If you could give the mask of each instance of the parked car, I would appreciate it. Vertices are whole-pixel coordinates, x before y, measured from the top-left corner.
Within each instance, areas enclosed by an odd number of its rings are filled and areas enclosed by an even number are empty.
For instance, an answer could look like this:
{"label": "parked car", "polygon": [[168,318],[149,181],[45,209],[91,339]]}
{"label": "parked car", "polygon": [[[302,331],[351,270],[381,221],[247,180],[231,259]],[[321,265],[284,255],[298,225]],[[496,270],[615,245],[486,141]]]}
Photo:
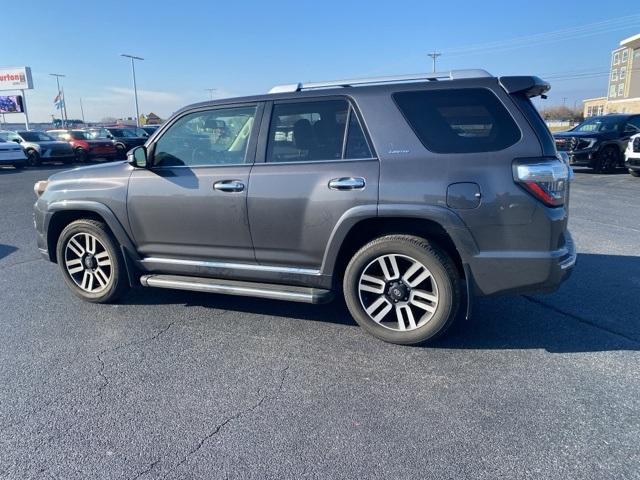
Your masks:
{"label": "parked car", "polygon": [[632,137],[628,143],[626,152],[625,153],[625,166],[627,167],[630,174],[635,177],[640,177],[640,132]]}
{"label": "parked car", "polygon": [[137,146],[143,145],[146,141],[147,137],[136,131],[135,127],[131,128],[119,127],[103,127],[99,128],[88,129],[90,138],[95,139],[108,139],[112,141],[117,151],[117,157],[122,159],[126,158],[126,153],[131,149]]}
{"label": "parked car", "polygon": [[118,153],[113,142],[109,139],[92,139],[87,131],[80,130],[58,129],[45,132],[60,141],[65,141],[69,143],[73,149],[77,161],[83,163],[91,159],[102,158],[109,160],[115,159]]}
{"label": "parked car", "polygon": [[156,132],[159,127],[159,125],[145,125],[141,127],[140,128],[146,132],[147,136],[149,136]]}
{"label": "parked car", "polygon": [[274,88],[269,94],[199,103],[176,112],[159,135],[129,153],[129,161],[58,173],[36,184],[35,222],[39,249],[46,259],[59,263],[64,280],[75,294],[90,302],[113,302],[131,285],[253,296],[318,304],[342,293],[352,316],[368,332],[386,341],[410,345],[442,335],[463,310],[469,316],[474,295],[553,291],[570,273],[576,261],[575,246],[567,229],[569,168],[556,151],[552,136],[529,98],[546,93],[550,86],[536,77],[494,77],[483,71],[456,71],[448,73],[290,85]]}
{"label": "parked car", "polygon": [[27,160],[27,164],[31,166],[36,166],[43,162],[56,161],[60,161],[66,164],[71,163],[75,157],[71,146],[66,142],[58,141],[44,132],[38,131],[14,131],[2,130],[0,133],[0,139],[10,142],[14,142],[20,144],[26,154]]}
{"label": "parked car", "polygon": [[568,131],[554,134],[557,149],[568,153],[572,166],[587,166],[600,173],[612,173],[616,168],[624,166],[624,153],[630,137],[635,134],[640,132],[640,114],[610,114],[602,116],[591,117]]}
{"label": "parked car", "polygon": [[27,161],[24,151],[21,146],[13,142],[0,139],[0,166],[10,165],[17,169],[23,169]]}

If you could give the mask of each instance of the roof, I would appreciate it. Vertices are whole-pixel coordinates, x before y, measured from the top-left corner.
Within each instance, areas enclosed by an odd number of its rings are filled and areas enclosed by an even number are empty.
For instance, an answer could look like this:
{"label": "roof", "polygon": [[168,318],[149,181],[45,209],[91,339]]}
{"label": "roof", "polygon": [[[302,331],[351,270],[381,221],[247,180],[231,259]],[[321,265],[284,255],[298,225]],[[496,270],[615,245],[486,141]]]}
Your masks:
{"label": "roof", "polygon": [[636,42],[640,45],[640,33],[634,35],[620,41],[620,46],[631,46],[628,44],[632,44]]}
{"label": "roof", "polygon": [[[342,83],[347,81],[341,81],[321,82],[325,84],[331,84],[325,88],[318,86],[319,82],[312,83],[313,88],[300,90],[291,88],[286,91],[278,91],[274,93],[267,93],[256,95],[209,100],[188,105],[174,113],[179,114],[185,111],[194,109],[242,103],[263,102],[277,100],[287,100],[322,97],[327,96],[348,96],[352,97],[372,91],[391,92],[404,89],[405,90],[420,88],[427,86],[467,86],[472,85],[485,86],[496,83],[498,78],[488,75],[461,78],[453,76],[447,80],[432,80],[433,76],[438,74],[423,74],[420,80],[371,83],[358,83],[358,86]],[[300,85],[295,83],[287,85],[288,87]]]}

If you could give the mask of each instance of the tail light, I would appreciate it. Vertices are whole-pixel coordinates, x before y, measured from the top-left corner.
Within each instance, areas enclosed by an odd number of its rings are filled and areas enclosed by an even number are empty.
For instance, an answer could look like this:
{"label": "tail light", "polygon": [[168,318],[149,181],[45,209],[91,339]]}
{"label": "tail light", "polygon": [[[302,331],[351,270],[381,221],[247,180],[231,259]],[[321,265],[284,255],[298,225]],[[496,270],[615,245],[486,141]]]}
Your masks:
{"label": "tail light", "polygon": [[567,163],[560,159],[555,157],[544,158],[526,159],[518,159],[513,162],[513,174],[515,182],[522,186],[525,190],[549,207],[558,207],[564,205],[568,192],[568,185],[570,178],[570,168]]}

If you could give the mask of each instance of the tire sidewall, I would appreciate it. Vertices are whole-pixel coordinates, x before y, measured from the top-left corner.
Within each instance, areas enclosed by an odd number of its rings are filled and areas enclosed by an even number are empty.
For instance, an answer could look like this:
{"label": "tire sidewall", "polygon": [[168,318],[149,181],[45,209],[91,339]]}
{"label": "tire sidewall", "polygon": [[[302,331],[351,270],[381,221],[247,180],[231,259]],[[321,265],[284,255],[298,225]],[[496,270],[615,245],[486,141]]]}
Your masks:
{"label": "tire sidewall", "polygon": [[[615,147],[611,145],[604,147],[600,153],[597,166],[597,170],[603,173],[610,173],[614,172],[617,167],[619,163],[619,155]],[[612,156],[611,164],[605,164],[605,155],[610,152]]]}
{"label": "tire sidewall", "polygon": [[82,163],[86,163],[88,160],[88,154],[84,149],[80,148],[78,148],[75,152],[75,158],[77,162]]}
{"label": "tire sidewall", "polygon": [[37,151],[35,150],[28,150],[27,153],[27,161],[28,165],[33,167],[38,166],[39,166],[41,162],[40,157]]}
{"label": "tire sidewall", "polygon": [[[106,229],[96,222],[83,220],[79,220],[70,224],[62,231],[58,240],[56,251],[58,263],[63,273],[63,277],[67,285],[75,295],[87,301],[101,303],[106,303],[115,299],[121,293],[122,285],[125,275],[122,255],[117,246]],[[112,265],[112,275],[108,287],[103,291],[96,293],[90,293],[83,290],[76,284],[67,270],[65,262],[65,251],[67,243],[72,237],[79,233],[89,233],[97,237],[107,251],[111,259]]]}
{"label": "tire sidewall", "polygon": [[[411,241],[402,241],[385,237],[367,245],[354,255],[345,272],[343,287],[345,300],[350,311],[357,323],[368,332],[381,339],[391,343],[408,345],[421,343],[437,336],[446,330],[455,317],[459,304],[460,295],[459,286],[455,278],[451,278],[451,269],[454,268],[447,256],[432,247],[435,254]],[[396,254],[407,255],[424,264],[430,271],[437,285],[439,297],[436,311],[430,320],[424,325],[414,330],[402,332],[391,330],[377,323],[369,317],[360,301],[358,286],[360,276],[368,264],[376,258],[387,254]],[[445,264],[449,261],[449,270]]]}

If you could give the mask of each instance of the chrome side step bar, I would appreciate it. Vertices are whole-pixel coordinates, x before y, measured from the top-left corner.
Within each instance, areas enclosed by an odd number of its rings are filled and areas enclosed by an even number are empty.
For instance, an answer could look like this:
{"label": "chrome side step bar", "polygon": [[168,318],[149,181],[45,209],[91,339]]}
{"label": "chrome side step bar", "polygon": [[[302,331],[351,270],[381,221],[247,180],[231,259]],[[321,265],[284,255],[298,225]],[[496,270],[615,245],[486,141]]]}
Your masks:
{"label": "chrome side step bar", "polygon": [[256,297],[291,301],[316,304],[329,302],[333,297],[332,291],[323,289],[252,282],[173,275],[152,274],[141,276],[140,281],[144,287],[153,287],[235,295]]}

